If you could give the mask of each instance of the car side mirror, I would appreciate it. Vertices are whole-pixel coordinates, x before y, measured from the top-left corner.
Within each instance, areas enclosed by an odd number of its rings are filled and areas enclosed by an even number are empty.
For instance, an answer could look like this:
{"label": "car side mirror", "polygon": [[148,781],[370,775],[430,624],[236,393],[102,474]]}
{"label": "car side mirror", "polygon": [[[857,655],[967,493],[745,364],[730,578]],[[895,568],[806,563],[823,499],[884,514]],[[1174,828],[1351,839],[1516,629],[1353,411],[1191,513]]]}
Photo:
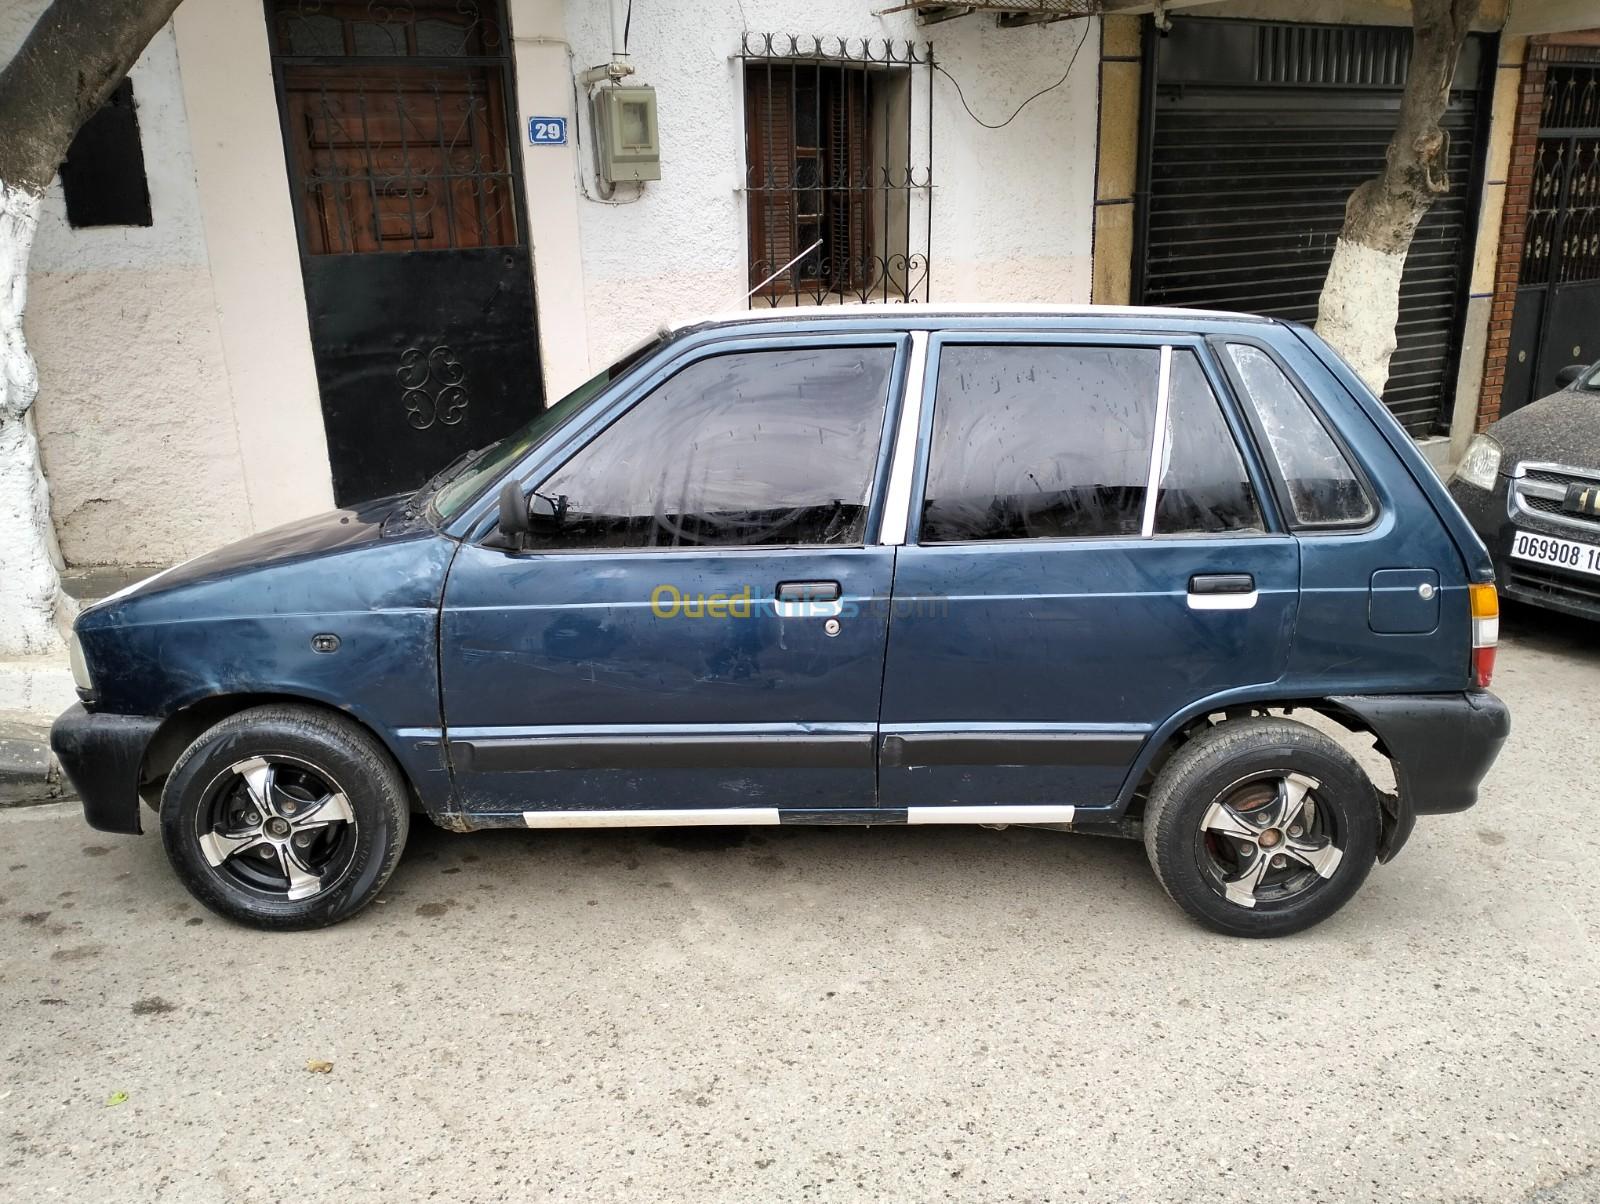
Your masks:
{"label": "car side mirror", "polygon": [[565,510],[565,498],[555,499],[535,492],[528,498],[527,511],[530,529],[534,531],[552,531],[561,525]]}
{"label": "car side mirror", "polygon": [[520,547],[525,536],[532,532],[529,499],[523,494],[520,482],[512,478],[503,483],[499,491],[497,527],[513,546]]}
{"label": "car side mirror", "polygon": [[1569,388],[1579,380],[1588,370],[1588,365],[1582,364],[1573,364],[1560,369],[1556,375],[1556,383],[1559,388]]}
{"label": "car side mirror", "polygon": [[523,547],[528,536],[535,533],[548,533],[558,530],[565,516],[566,497],[552,498],[538,493],[524,494],[520,483],[513,479],[503,483],[499,491],[497,525],[503,545],[519,550]]}

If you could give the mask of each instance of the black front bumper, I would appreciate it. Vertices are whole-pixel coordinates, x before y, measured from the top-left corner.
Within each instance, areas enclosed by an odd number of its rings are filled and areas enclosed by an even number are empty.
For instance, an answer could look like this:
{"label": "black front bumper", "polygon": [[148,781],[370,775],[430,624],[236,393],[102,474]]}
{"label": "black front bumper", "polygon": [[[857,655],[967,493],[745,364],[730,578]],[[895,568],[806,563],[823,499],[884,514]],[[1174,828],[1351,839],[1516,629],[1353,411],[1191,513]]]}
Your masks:
{"label": "black front bumper", "polygon": [[1377,736],[1379,750],[1391,760],[1396,780],[1396,796],[1388,806],[1380,858],[1387,862],[1408,839],[1417,815],[1464,811],[1477,801],[1479,785],[1497,757],[1510,731],[1509,709],[1495,694],[1477,689],[1459,694],[1381,695],[1339,696],[1329,700],[1359,719]]}
{"label": "black front bumper", "polygon": [[141,834],[139,780],[145,752],[161,721],[152,717],[87,712],[80,703],[63,713],[52,726],[50,742],[64,772],[82,800],[85,817],[91,827],[104,831],[129,834]]}
{"label": "black front bumper", "polygon": [[1458,481],[1450,483],[1449,492],[1485,544],[1494,563],[1497,589],[1502,597],[1589,619],[1600,620],[1600,578],[1513,558],[1509,555],[1517,527],[1543,535],[1584,543],[1597,542],[1580,529],[1553,524],[1531,515],[1512,517],[1508,504],[1509,478],[1502,476],[1495,491],[1481,490]]}

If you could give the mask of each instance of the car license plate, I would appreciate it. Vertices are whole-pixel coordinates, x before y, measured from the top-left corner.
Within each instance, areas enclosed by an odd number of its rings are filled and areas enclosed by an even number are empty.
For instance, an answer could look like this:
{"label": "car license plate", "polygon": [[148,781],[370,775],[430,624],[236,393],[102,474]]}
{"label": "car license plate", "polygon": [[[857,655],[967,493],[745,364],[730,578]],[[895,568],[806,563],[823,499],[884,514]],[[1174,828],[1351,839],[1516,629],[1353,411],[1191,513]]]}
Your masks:
{"label": "car license plate", "polygon": [[1518,530],[1514,535],[1511,551],[1513,557],[1595,576],[1600,576],[1600,546]]}

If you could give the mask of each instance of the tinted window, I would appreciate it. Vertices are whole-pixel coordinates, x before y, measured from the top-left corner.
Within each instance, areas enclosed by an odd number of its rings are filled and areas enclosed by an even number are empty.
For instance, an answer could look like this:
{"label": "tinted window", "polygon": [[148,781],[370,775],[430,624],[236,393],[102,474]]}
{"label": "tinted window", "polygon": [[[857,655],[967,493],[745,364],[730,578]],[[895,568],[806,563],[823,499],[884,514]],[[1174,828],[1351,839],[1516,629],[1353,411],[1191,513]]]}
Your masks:
{"label": "tinted window", "polygon": [[1218,533],[1263,529],[1260,512],[1237,445],[1225,421],[1219,403],[1194,353],[1177,349],[1173,353],[1163,471],[1156,509],[1154,533]]}
{"label": "tinted window", "polygon": [[1298,523],[1316,525],[1364,523],[1373,517],[1373,507],[1350,464],[1291,380],[1264,351],[1250,345],[1228,344],[1228,350],[1250,401],[1254,404],[1287,487],[1294,516]]}
{"label": "tinted window", "polygon": [[604,392],[605,388],[660,345],[658,338],[645,342],[544,410],[517,432],[484,449],[459,469],[458,474],[435,492],[432,505],[443,520],[448,521],[513,464],[524,457],[536,444],[572,420]]}
{"label": "tinted window", "polygon": [[532,540],[542,547],[651,547],[862,543],[867,505],[879,447],[894,353],[889,347],[838,347],[828,349],[759,351],[718,356],[686,366],[601,433],[537,489],[565,512],[559,531]]}
{"label": "tinted window", "polygon": [[1160,353],[1152,348],[1120,348],[974,345],[944,347],[939,360],[928,477],[922,517],[921,542],[1139,535],[1152,443]]}

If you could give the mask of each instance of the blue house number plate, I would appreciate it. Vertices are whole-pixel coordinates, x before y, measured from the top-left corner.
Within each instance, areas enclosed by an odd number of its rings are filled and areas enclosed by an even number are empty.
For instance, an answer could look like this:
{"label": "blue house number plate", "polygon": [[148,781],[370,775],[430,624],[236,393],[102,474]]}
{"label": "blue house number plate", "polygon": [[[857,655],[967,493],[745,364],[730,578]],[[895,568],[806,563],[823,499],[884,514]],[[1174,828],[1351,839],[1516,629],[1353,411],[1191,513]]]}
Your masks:
{"label": "blue house number plate", "polygon": [[530,117],[528,127],[529,142],[533,145],[565,145],[567,141],[567,119],[563,117]]}

